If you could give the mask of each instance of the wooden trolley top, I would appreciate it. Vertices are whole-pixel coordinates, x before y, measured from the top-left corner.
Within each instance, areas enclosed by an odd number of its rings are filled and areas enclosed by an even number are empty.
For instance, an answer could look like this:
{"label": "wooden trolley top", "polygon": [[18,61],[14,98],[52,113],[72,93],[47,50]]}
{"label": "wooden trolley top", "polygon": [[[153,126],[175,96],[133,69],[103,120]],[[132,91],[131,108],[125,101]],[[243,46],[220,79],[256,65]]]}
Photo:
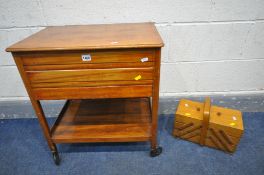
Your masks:
{"label": "wooden trolley top", "polygon": [[161,47],[164,45],[162,40],[159,35],[155,27],[154,23],[134,23],[128,24],[108,24],[86,25],[79,25],[51,27],[48,27],[25,39],[7,48],[6,51],[10,52],[33,51],[47,51],[70,50],[100,49],[132,48],[144,48]]}

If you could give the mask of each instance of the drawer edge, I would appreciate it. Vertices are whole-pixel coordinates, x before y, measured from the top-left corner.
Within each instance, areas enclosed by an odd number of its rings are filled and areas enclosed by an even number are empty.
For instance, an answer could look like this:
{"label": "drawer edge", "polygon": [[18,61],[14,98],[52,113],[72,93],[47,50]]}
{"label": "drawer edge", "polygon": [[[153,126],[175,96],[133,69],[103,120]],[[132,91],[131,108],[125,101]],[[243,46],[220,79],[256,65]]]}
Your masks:
{"label": "drawer edge", "polygon": [[82,87],[60,88],[38,88],[32,89],[32,91],[36,100],[54,100],[73,99],[84,99],[88,98],[92,99],[99,98],[119,98],[140,97],[151,97],[152,95],[152,85],[135,85],[131,86],[113,86],[91,87]]}

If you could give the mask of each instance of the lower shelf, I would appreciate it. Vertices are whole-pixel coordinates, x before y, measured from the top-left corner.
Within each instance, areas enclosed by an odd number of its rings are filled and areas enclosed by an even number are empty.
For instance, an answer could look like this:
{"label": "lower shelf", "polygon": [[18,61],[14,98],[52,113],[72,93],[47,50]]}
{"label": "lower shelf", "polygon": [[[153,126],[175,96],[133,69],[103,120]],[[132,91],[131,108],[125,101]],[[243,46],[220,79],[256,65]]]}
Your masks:
{"label": "lower shelf", "polygon": [[56,143],[70,143],[93,142],[121,142],[144,141],[150,140],[151,136],[151,120],[150,103],[149,98],[125,98],[123,99],[104,99],[82,100],[69,100],[65,105],[62,111],[52,129],[51,128],[52,140]]}

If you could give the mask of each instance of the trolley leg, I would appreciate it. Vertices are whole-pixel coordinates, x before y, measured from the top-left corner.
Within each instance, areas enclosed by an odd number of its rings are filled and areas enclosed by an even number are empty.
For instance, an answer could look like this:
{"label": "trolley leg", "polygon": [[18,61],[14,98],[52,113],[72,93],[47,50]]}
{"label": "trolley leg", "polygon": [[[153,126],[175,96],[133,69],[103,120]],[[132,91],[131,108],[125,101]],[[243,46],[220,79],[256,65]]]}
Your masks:
{"label": "trolley leg", "polygon": [[151,148],[150,155],[151,157],[155,157],[161,154],[162,152],[162,147],[158,146],[157,141],[157,136],[158,120],[158,96],[156,96],[154,95],[152,99],[152,121],[151,134],[152,132],[151,141]]}
{"label": "trolley leg", "polygon": [[31,102],[38,118],[40,124],[42,129],[47,142],[50,149],[52,153],[54,161],[56,165],[59,165],[60,161],[60,160],[56,145],[53,142],[51,138],[51,135],[49,127],[46,119],[41,105],[39,100],[31,100]]}
{"label": "trolley leg", "polygon": [[155,65],[155,69],[154,82],[152,96],[152,118],[151,137],[151,149],[150,156],[153,157],[158,156],[162,151],[162,147],[159,147],[157,144],[157,136],[158,118],[158,114],[159,96],[159,89],[160,71],[161,52],[160,48],[155,51],[155,58],[156,60]]}
{"label": "trolley leg", "polygon": [[[53,155],[58,159],[55,160],[59,160],[58,157],[58,152],[55,144],[52,142],[50,130],[45,117],[42,107],[39,101],[39,100],[34,99],[34,95],[32,92],[31,85],[30,87],[30,82],[26,74],[26,72],[24,69],[23,62],[20,56],[15,55],[17,54],[12,54],[13,56],[23,81],[30,98],[30,100],[37,116],[42,129],[47,142],[50,149]],[[58,166],[59,162],[60,161],[56,161],[55,162]]]}

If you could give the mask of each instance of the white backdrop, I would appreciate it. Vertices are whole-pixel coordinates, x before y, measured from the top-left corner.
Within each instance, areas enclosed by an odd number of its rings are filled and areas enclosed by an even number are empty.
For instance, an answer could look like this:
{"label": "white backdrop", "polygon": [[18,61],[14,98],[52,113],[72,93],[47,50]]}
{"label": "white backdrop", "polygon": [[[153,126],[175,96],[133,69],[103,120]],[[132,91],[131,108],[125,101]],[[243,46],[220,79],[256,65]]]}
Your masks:
{"label": "white backdrop", "polygon": [[47,26],[60,25],[88,24],[103,23],[114,23],[143,22],[150,21],[155,22],[158,29],[166,45],[163,49],[162,54],[161,83],[161,88],[160,92],[162,96],[202,95],[221,94],[251,94],[264,93],[264,0],[165,0],[135,0],[131,1],[127,0],[96,0],[98,1],[87,0],[0,0],[0,100],[5,100],[9,99],[13,100],[28,98],[10,53],[7,53],[3,50],[9,45]]}

